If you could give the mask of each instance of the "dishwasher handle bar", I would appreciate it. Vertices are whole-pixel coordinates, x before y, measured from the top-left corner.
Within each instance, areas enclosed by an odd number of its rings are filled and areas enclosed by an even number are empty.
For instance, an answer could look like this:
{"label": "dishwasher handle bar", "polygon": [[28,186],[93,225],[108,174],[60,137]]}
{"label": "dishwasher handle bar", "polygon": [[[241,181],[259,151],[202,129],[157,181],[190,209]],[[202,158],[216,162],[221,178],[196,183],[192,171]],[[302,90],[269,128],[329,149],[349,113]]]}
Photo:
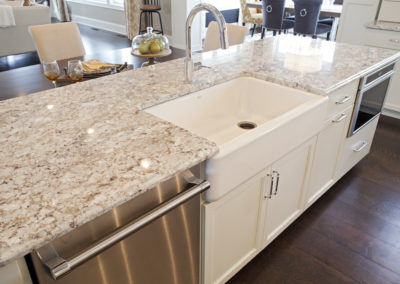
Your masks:
{"label": "dishwasher handle bar", "polygon": [[144,215],[111,233],[110,235],[100,240],[71,258],[68,260],[62,258],[51,244],[46,245],[36,250],[38,256],[42,262],[49,270],[52,277],[56,280],[76,267],[82,264],[117,243],[124,239],[133,233],[144,227],[175,208],[181,205],[193,197],[209,189],[210,185],[209,181],[205,181],[197,185],[196,185],[182,193],[179,194],[150,211]]}

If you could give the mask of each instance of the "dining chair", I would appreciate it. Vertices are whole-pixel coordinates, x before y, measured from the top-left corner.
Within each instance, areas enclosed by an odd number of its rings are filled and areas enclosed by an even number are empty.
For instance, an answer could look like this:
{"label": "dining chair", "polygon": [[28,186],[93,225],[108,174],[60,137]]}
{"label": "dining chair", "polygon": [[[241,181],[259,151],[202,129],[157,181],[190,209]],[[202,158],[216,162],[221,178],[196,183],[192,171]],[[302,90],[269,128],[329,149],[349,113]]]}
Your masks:
{"label": "dining chair", "polygon": [[265,34],[265,30],[272,30],[274,37],[278,31],[279,35],[283,30],[285,34],[286,32],[294,27],[294,21],[289,19],[284,19],[285,5],[285,0],[262,0],[263,21],[261,37],[263,39]]}
{"label": "dining chair", "polygon": [[[160,0],[143,0],[143,4],[140,8],[141,12],[140,15],[139,30],[139,34],[147,32],[147,27],[153,27],[153,32],[163,34],[163,27],[162,22],[161,15],[159,11],[161,10]],[[153,13],[157,14],[159,19],[160,29],[154,29],[153,20]],[[145,22],[146,26],[142,28],[143,24],[142,19],[144,14],[145,18]]]}
{"label": "dining chair", "polygon": [[85,49],[80,34],[78,26],[75,22],[65,22],[61,23],[57,23],[41,25],[29,26],[29,30],[35,44],[35,46],[41,62],[45,61],[58,60],[82,56],[85,56]]}
{"label": "dining chair", "polygon": [[[216,21],[210,22],[207,30],[205,39],[204,43],[203,52],[214,50],[221,48],[220,41],[220,36],[219,29],[218,25]],[[243,43],[245,36],[247,28],[246,27],[233,24],[227,24],[228,40],[230,46],[231,46]]]}
{"label": "dining chair", "polygon": [[322,3],[322,0],[294,0],[295,20],[294,31],[294,35],[300,34],[305,36],[310,34],[314,39],[320,34],[327,34],[327,40],[329,40],[330,32],[332,27],[326,24],[318,23],[319,16]]}
{"label": "dining chair", "polygon": [[253,36],[257,25],[262,25],[263,21],[263,14],[261,13],[257,13],[256,9],[251,9],[246,6],[247,0],[240,0],[240,2],[242,13],[242,21],[244,26],[246,23],[250,23],[254,25],[253,26],[251,36]]}

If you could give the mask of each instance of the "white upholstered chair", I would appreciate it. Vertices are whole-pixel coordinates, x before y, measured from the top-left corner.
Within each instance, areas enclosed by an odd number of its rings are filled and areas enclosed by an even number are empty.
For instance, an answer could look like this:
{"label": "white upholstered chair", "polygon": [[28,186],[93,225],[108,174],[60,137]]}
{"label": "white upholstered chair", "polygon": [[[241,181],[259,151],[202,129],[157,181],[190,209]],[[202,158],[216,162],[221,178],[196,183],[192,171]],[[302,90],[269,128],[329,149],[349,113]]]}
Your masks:
{"label": "white upholstered chair", "polygon": [[85,51],[77,24],[74,22],[66,22],[62,23],[58,23],[45,25],[30,26],[29,28],[37,50],[41,62],[45,61],[58,60],[82,56],[85,55]]}
{"label": "white upholstered chair", "polygon": [[35,51],[35,46],[28,30],[28,26],[46,24],[50,23],[50,12],[49,7],[43,5],[33,4],[30,6],[22,6],[22,1],[0,1],[0,5],[12,6],[13,13],[16,25],[7,27],[0,27],[0,57]]}
{"label": "white upholstered chair", "polygon": [[263,23],[263,17],[262,10],[258,11],[258,9],[250,8],[247,7],[246,4],[249,0],[240,0],[240,2],[242,13],[242,20],[243,24],[251,23],[253,26],[251,35],[253,36],[257,25],[262,25]]}
{"label": "white upholstered chair", "polygon": [[[218,25],[216,21],[212,21],[209,25],[207,31],[204,43],[203,52],[217,49],[221,48],[220,41],[220,36],[219,29]],[[247,29],[246,27],[232,24],[227,24],[228,37],[229,45],[231,46],[243,43]]]}

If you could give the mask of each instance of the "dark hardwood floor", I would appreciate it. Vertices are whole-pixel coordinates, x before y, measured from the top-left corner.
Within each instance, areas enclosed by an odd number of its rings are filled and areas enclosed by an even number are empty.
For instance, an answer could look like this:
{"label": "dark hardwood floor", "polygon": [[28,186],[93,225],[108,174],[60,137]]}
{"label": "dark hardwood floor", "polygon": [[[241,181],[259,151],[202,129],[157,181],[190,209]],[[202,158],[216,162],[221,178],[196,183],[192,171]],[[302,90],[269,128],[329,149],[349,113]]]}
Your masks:
{"label": "dark hardwood floor", "polygon": [[250,283],[305,283],[309,284],[316,283],[400,283],[400,120],[387,117],[381,117],[370,154],[340,180],[322,197],[272,243],[228,282],[229,284]]}
{"label": "dark hardwood floor", "polygon": [[[102,51],[112,50],[129,47],[131,46],[131,42],[126,36],[102,30],[79,24],[79,28],[84,46],[87,54],[98,53]],[[32,52],[28,53],[10,56],[0,57],[0,72],[4,71],[18,68],[33,65],[41,63],[36,52]]]}

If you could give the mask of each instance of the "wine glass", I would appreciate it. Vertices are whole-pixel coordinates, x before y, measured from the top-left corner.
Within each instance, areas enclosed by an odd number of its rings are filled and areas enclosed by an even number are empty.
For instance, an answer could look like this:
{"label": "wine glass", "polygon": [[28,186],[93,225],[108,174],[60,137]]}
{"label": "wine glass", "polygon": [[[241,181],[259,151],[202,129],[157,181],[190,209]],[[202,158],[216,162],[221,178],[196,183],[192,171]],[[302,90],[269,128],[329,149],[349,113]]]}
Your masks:
{"label": "wine glass", "polygon": [[78,81],[82,79],[83,77],[83,68],[82,64],[80,60],[72,60],[68,61],[68,69],[67,73],[70,78],[74,81]]}
{"label": "wine glass", "polygon": [[53,84],[55,89],[56,87],[56,80],[60,75],[60,70],[56,60],[52,60],[54,61],[43,61],[43,68],[44,74]]}

